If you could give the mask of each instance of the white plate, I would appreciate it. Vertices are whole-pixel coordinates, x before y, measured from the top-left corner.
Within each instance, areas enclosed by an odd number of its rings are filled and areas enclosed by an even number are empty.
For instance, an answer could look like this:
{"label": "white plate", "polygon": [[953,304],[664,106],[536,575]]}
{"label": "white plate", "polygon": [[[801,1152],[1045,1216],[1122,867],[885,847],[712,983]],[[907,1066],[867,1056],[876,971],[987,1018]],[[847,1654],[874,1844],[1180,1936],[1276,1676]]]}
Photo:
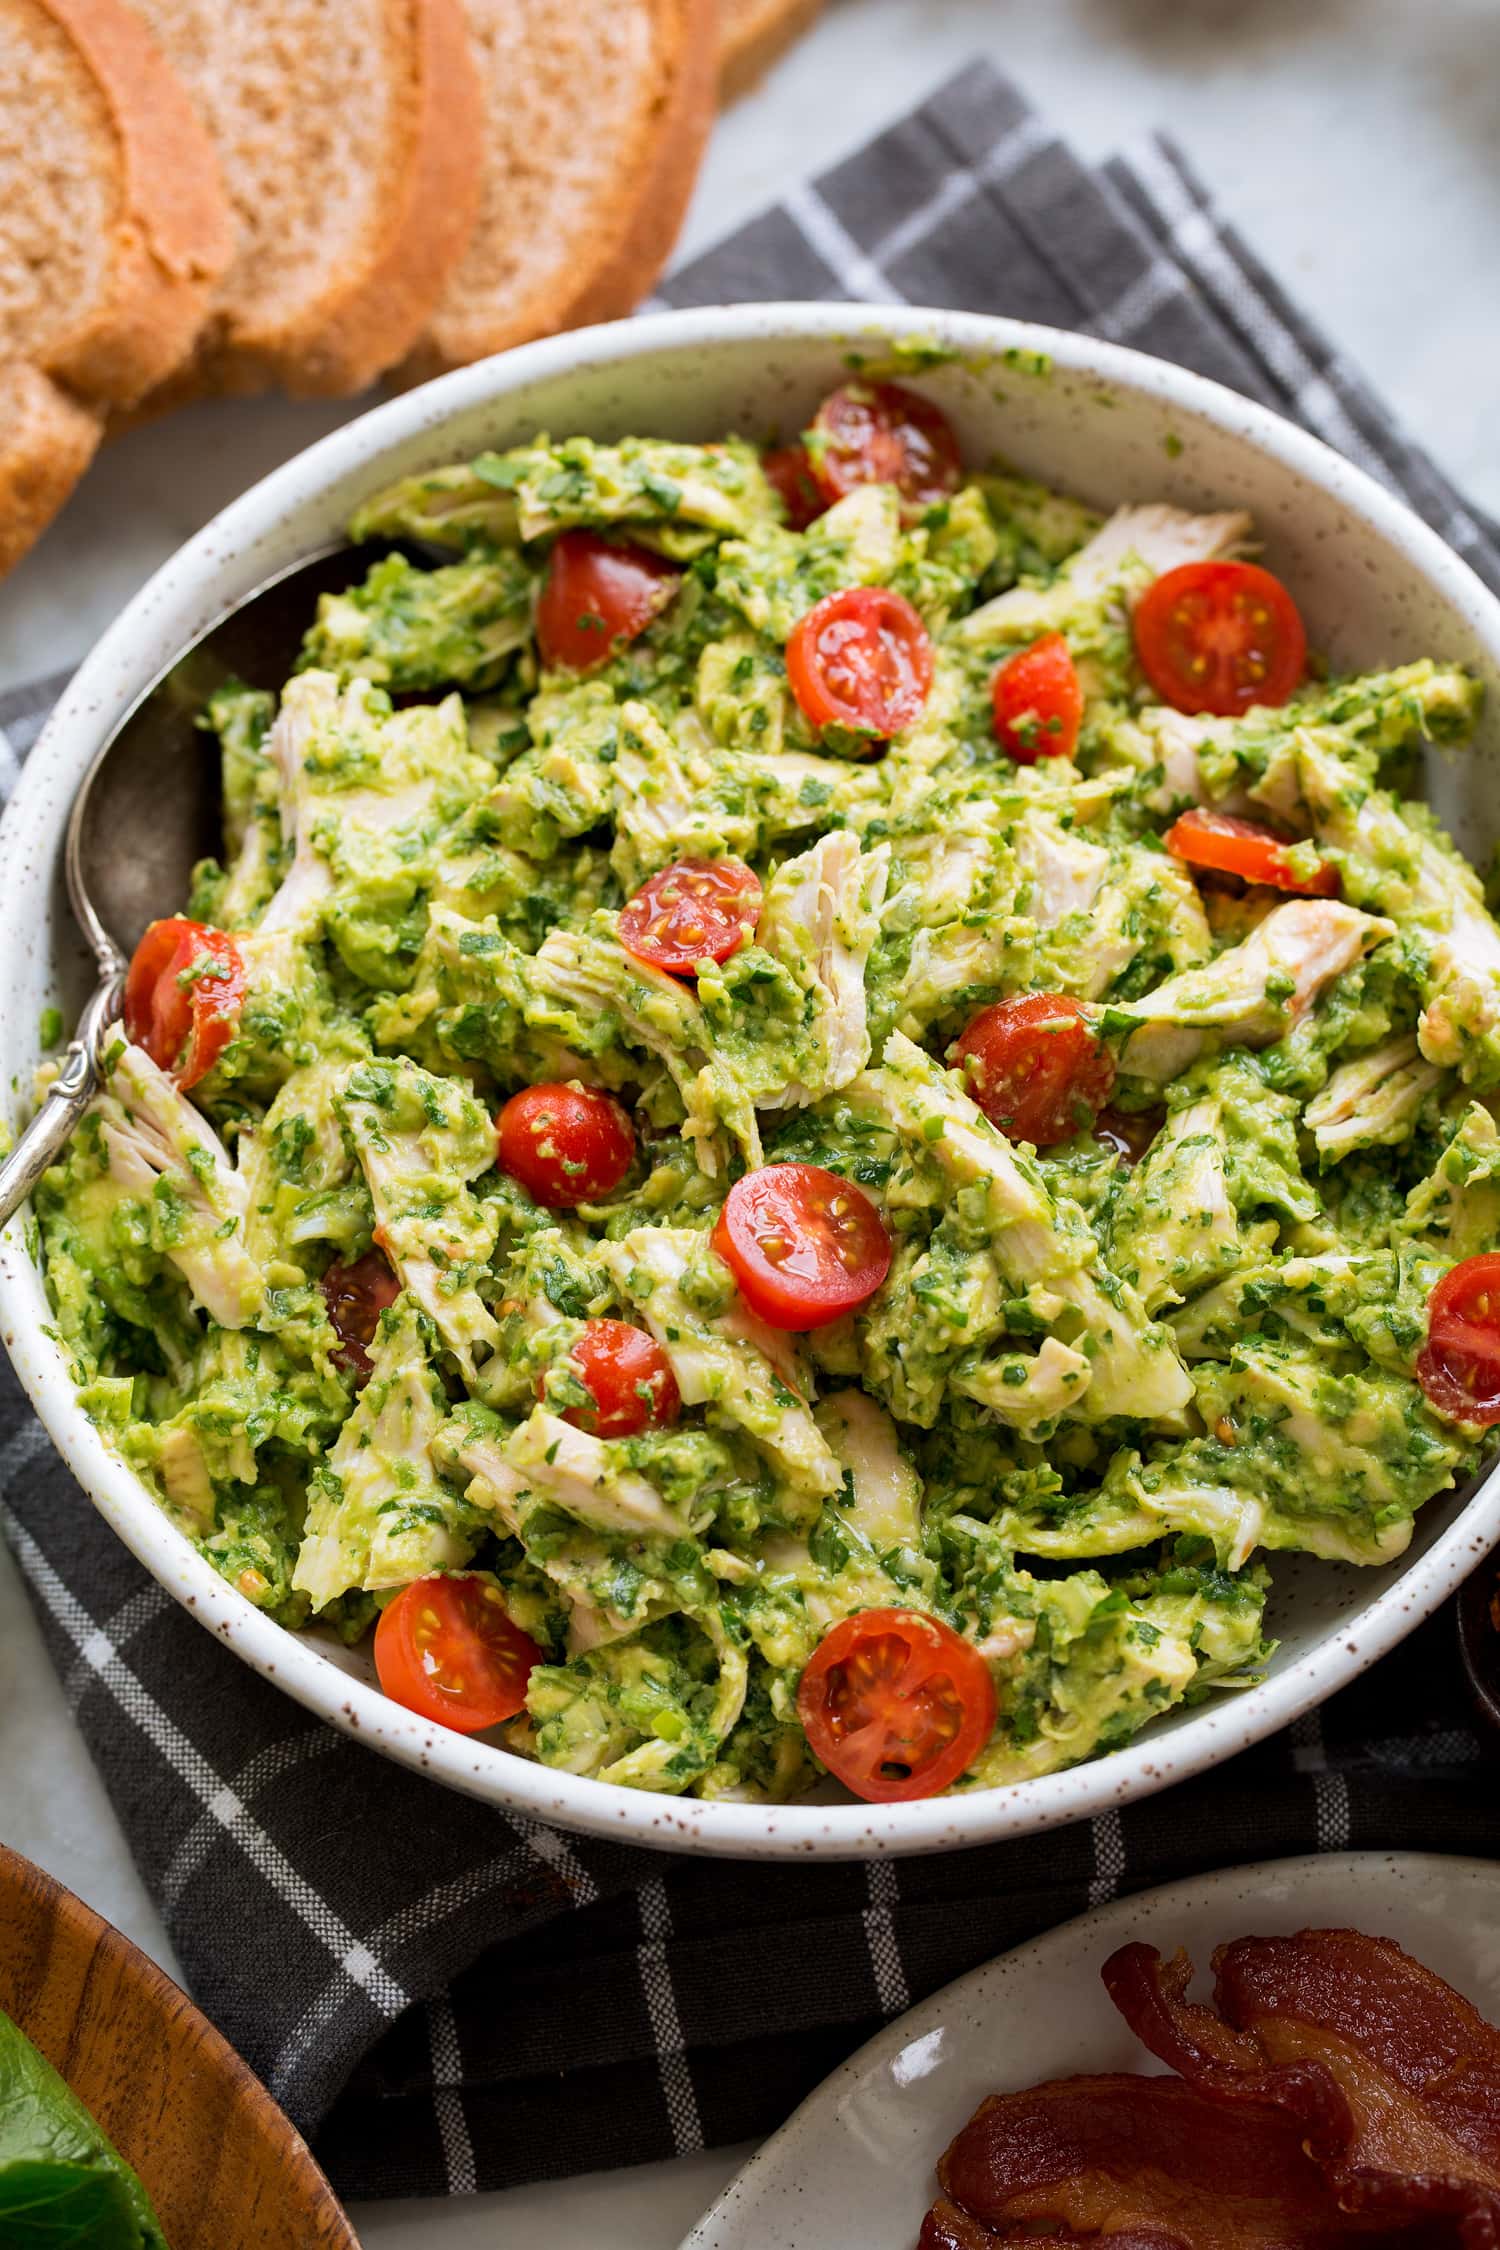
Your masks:
{"label": "white plate", "polygon": [[959,1979],[885,2029],[827,2079],[737,2176],[680,2250],[911,2250],[936,2190],[935,2161],[985,2096],[1080,2072],[1163,2069],[1130,2033],[1104,1991],[1099,1972],[1108,1956],[1124,1942],[1143,1938],[1168,1954],[1184,1946],[1202,1972],[1215,1945],[1248,1934],[1288,1934],[1307,1927],[1350,1927],[1392,1938],[1491,2016],[1500,2010],[1500,1867],[1482,1861],[1433,1855],[1362,1854],[1292,1859],[1195,1876],[1095,1910]]}
{"label": "white plate", "polygon": [[[1362,670],[1435,652],[1474,666],[1491,691],[1479,738],[1462,759],[1428,761],[1431,797],[1481,865],[1500,834],[1500,605],[1426,527],[1353,466],[1263,408],[1182,370],[1093,339],[960,312],[836,305],[706,307],[553,338],[478,364],[394,400],[322,441],[249,492],[188,543],[141,592],[80,669],[27,762],[0,829],[7,916],[0,925],[0,1082],[14,1124],[37,1061],[40,1011],[56,1004],[71,1021],[89,981],[57,873],[70,801],[97,748],[172,654],[257,583],[337,536],[355,504],[390,478],[531,437],[539,427],[613,437],[635,428],[697,440],[735,429],[756,438],[798,429],[850,362],[917,335],[952,352],[922,383],[953,417],[971,461],[1002,452],[1026,473],[1072,487],[1101,506],[1150,495],[1190,507],[1242,505],[1254,514],[1269,564],[1294,587],[1316,645],[1341,669]],[[896,1804],[808,1803],[783,1807],[667,1798],[544,1767],[425,1722],[379,1695],[367,1649],[348,1651],[330,1635],[286,1633],[225,1582],[165,1514],[82,1411],[19,1216],[0,1240],[0,1334],[47,1429],[106,1518],[145,1566],[216,1635],[281,1688],[367,1746],[495,1805],[576,1830],[667,1849],[790,1858],[939,1850],[1070,1823],[1185,1779],[1287,1724],[1373,1663],[1457,1587],[1500,1536],[1500,1475],[1424,1508],[1408,1553],[1378,1570],[1277,1555],[1268,1627],[1280,1644],[1263,1684],[1172,1713],[1112,1756],[1003,1789]]]}

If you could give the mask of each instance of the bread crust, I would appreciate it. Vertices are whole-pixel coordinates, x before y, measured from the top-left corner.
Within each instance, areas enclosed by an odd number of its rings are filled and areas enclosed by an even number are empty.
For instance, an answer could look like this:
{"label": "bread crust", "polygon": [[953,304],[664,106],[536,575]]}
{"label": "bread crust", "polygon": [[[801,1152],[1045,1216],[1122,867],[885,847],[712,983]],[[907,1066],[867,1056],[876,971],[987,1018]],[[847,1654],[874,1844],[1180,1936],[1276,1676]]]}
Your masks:
{"label": "bread crust", "polygon": [[809,29],[822,10],[823,0],[727,0],[722,12],[719,75],[719,99],[726,105],[748,92],[796,40]]}
{"label": "bread crust", "polygon": [[713,120],[717,51],[717,0],[636,0],[651,9],[655,85],[638,106],[636,121],[589,213],[572,228],[550,268],[511,303],[484,307],[446,301],[397,378],[413,383],[534,338],[626,312],[649,290],[676,239]]}
{"label": "bread crust", "polygon": [[424,327],[468,242],[478,210],[484,138],[483,90],[470,47],[463,0],[406,0],[411,67],[406,151],[381,253],[374,265],[331,279],[321,301],[295,331],[256,337],[252,318],[232,319],[225,340],[212,349],[197,377],[196,392],[255,389],[276,380],[293,396],[344,396],[360,391],[406,352]]}
{"label": "bread crust", "polygon": [[624,237],[611,260],[573,295],[556,325],[564,329],[624,316],[648,293],[664,267],[681,230],[715,118],[720,29],[719,0],[658,0],[659,12],[666,18],[671,38],[656,126],[657,150]]}
{"label": "bread crust", "polygon": [[470,238],[478,212],[484,137],[483,91],[470,46],[463,0],[415,0],[417,121],[403,202],[383,258],[311,344],[300,365],[283,368],[283,382],[292,395],[339,394],[359,387],[402,357],[422,332]]}
{"label": "bread crust", "polygon": [[208,310],[212,289],[232,255],[232,221],[215,153],[181,84],[146,29],[118,0],[30,0],[68,40],[96,84],[116,134],[120,153],[120,194],[106,292],[44,355],[45,370],[81,398],[102,405],[128,405],[175,370],[190,351]]}
{"label": "bread crust", "polygon": [[99,418],[34,366],[13,361],[0,367],[0,574],[14,567],[56,516],[91,459],[102,433]]}

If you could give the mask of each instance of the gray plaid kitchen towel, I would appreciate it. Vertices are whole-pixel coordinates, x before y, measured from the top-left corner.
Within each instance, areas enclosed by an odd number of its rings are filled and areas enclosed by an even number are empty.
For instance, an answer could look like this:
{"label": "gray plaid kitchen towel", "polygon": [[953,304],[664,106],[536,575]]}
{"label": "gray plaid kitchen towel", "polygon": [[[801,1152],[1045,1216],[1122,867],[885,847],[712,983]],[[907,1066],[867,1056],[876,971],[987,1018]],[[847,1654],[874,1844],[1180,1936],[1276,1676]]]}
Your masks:
{"label": "gray plaid kitchen towel", "polygon": [[[313,2139],[336,2184],[348,2195],[456,2193],[671,2155],[763,2133],[881,2021],[987,1957],[1115,1893],[1218,1864],[1319,1849],[1436,1849],[1500,1855],[1500,1798],[1468,1723],[1446,1616],[1292,1732],[1158,1798],[1025,1842],[897,1864],[754,1866],[665,1859],[564,1836],[450,1796],[331,1732],[213,1643],[118,1546],[53,1453],[6,1369],[0,1394],[0,1517],[37,1603],[66,1690],[197,1998]],[[1499,589],[1500,539],[1457,495],[1223,221],[1180,155],[1164,141],[1091,174],[1007,82],[977,63],[881,137],[673,276],[657,301],[671,305],[792,297],[894,300],[1002,311],[1123,341],[1199,369],[1296,417],[1401,492]],[[13,753],[27,754],[59,681],[0,701]]]}

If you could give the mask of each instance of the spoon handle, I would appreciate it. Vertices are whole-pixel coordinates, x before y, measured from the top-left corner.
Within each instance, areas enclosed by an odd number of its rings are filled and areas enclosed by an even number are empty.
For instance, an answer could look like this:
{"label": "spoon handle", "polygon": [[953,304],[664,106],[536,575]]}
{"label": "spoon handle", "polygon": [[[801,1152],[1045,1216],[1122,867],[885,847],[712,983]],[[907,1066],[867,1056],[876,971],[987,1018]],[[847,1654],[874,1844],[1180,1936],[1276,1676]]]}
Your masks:
{"label": "spoon handle", "polygon": [[6,1225],[65,1147],[97,1090],[104,1034],[120,1013],[123,991],[123,972],[105,975],[86,1004],[60,1070],[39,1109],[0,1168],[0,1226]]}

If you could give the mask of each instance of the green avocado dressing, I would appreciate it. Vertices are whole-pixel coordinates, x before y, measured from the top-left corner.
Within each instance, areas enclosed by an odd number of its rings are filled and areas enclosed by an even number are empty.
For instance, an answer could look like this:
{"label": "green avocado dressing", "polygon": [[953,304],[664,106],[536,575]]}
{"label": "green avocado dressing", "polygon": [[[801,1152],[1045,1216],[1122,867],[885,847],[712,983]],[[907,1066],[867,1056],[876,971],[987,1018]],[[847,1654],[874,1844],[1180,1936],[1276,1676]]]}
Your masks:
{"label": "green avocado dressing", "polygon": [[[921,511],[865,484],[795,531],[752,446],[545,437],[406,479],[361,505],[354,536],[390,546],[348,593],[324,598],[281,695],[225,687],[203,715],[224,765],[223,851],[197,871],[188,911],[236,934],[246,985],[227,1043],[189,1095],[122,1041],[100,1102],[35,1199],[55,1323],[88,1413],[235,1589],[276,1619],[361,1641],[399,1589],[433,1573],[481,1571],[544,1655],[505,1742],[557,1769],[663,1792],[779,1800],[818,1778],[796,1705],[802,1669],[833,1625],[868,1608],[922,1609],[977,1647],[996,1685],[998,1723],[957,1788],[1026,1779],[1116,1748],[1159,1713],[1256,1678],[1273,1644],[1278,1554],[1380,1565],[1404,1551],[1418,1509],[1477,1463],[1481,1433],[1433,1408],[1416,1376],[1432,1286],[1457,1260],[1500,1245],[1500,941],[1474,874],[1406,787],[1423,746],[1466,739],[1480,699],[1466,672],[1432,659],[1356,679],[1310,678],[1287,706],[1195,720],[1156,701],[1135,652],[1130,605],[1177,556],[1246,539],[1249,525],[1143,505],[1107,522],[1080,499],[988,467]],[[751,1318],[710,1238],[731,1182],[773,1161],[833,1169],[875,1202],[892,1248],[888,1280],[857,1313],[799,1337]],[[948,1063],[978,1011],[1036,990],[1076,1000],[1113,1066],[1112,1111],[1041,1151],[1005,1137]],[[810,607],[850,587],[898,594],[922,620],[932,671],[919,716],[890,742],[810,720],[789,678],[788,644]],[[495,1113],[518,1088],[561,1080],[610,1092],[630,1111],[636,1159],[600,1202],[545,1209],[496,1164]],[[645,549],[679,573],[653,619],[584,674],[546,668],[534,622],[556,540],[579,530]],[[685,857],[749,863],[763,894],[755,928],[725,961],[681,978],[646,969],[620,942],[620,908],[642,884]],[[681,1418],[628,1436],[592,1436],[575,1349],[599,1318],[647,1329],[675,1371]],[[995,669],[1051,632],[1064,635],[1084,693],[1075,754],[1013,763],[991,721]],[[1195,875],[1167,845],[1177,815],[1206,800],[1285,834],[1297,882],[1337,869],[1339,897],[1307,899]],[[356,1359],[332,1324],[322,1277],[373,1257],[394,1279]],[[942,354],[916,339],[894,372],[917,377]]]}

